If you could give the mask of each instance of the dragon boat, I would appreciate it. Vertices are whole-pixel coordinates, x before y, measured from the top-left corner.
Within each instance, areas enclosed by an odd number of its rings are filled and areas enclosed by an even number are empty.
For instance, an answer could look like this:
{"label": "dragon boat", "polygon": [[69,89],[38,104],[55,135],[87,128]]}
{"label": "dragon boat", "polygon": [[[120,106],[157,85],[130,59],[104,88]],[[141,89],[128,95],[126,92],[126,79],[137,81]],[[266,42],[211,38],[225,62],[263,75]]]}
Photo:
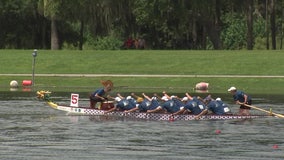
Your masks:
{"label": "dragon boat", "polygon": [[[114,106],[113,102],[105,102],[102,104],[102,108],[98,109],[94,109],[89,107],[84,107],[78,106],[79,96],[78,94],[71,94],[71,96],[70,105],[61,105],[56,103],[51,100],[50,95],[51,92],[47,91],[37,91],[37,97],[42,100],[44,100],[47,104],[49,106],[54,109],[62,111],[64,111],[69,115],[79,115],[100,116],[104,116],[123,117],[132,119],[143,120],[166,121],[179,121],[177,120],[184,121],[195,120],[195,115],[189,114],[184,114],[176,115],[165,113],[153,113],[137,112],[133,112],[127,113],[120,111],[115,111],[107,113],[104,113],[109,109],[110,109]],[[200,116],[200,120],[220,120],[241,119],[247,119],[262,118],[272,116],[268,114],[264,115],[216,115],[211,114],[207,115]]]}

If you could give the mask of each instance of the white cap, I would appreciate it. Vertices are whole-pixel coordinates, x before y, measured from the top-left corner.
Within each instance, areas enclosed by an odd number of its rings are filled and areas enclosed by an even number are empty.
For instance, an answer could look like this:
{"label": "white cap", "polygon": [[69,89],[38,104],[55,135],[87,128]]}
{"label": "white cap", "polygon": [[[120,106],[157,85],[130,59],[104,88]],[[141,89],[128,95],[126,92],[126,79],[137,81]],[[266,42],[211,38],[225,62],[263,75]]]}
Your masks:
{"label": "white cap", "polygon": [[133,98],[131,96],[127,96],[126,99],[128,100]]}
{"label": "white cap", "polygon": [[188,101],[188,97],[183,97],[182,101]]}
{"label": "white cap", "polygon": [[176,97],[177,96],[173,95],[170,97],[171,99],[176,98]]}
{"label": "white cap", "polygon": [[221,101],[221,98],[217,97],[219,98],[216,98],[216,101]]}
{"label": "white cap", "polygon": [[116,97],[115,100],[117,102],[121,101],[121,98],[120,97]]}
{"label": "white cap", "polygon": [[164,95],[161,99],[161,100],[168,101],[168,98],[165,96]]}
{"label": "white cap", "polygon": [[157,97],[153,96],[155,97],[150,98],[153,100],[157,100]]}
{"label": "white cap", "polygon": [[234,87],[230,87],[228,90],[229,92],[232,91],[238,90]]}

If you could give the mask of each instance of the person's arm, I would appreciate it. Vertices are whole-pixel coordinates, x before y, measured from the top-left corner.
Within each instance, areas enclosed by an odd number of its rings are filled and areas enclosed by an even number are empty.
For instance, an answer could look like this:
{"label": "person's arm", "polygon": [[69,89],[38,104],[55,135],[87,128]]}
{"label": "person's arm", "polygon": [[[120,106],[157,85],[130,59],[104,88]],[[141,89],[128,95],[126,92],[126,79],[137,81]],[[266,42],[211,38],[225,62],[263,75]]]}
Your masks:
{"label": "person's arm", "polygon": [[[234,99],[236,104],[242,105],[246,103],[247,103],[248,96],[244,93],[242,92],[237,92],[236,94],[235,92]],[[240,98],[242,100],[243,97],[244,101],[242,102],[241,103]]]}
{"label": "person's arm", "polygon": [[242,95],[244,96],[244,100],[243,104],[246,104],[247,102],[248,96],[246,94]]}
{"label": "person's arm", "polygon": [[172,114],[174,115],[183,114],[186,109],[184,108],[183,108],[178,111]]}
{"label": "person's arm", "polygon": [[117,96],[122,99],[124,99],[126,98],[120,95],[122,94],[118,93],[117,93]]}
{"label": "person's arm", "polygon": [[244,103],[242,103],[238,100],[234,102],[236,103],[234,104],[242,105]]}
{"label": "person's arm", "polygon": [[195,115],[195,119],[200,119],[201,116],[207,114],[208,112],[208,110],[206,109],[204,110],[199,114],[196,116]]}
{"label": "person's arm", "polygon": [[137,94],[136,96],[135,93],[131,93],[131,96],[135,97],[133,98],[138,98]]}
{"label": "person's arm", "polygon": [[171,98],[166,92],[167,91],[163,91],[164,97],[165,95],[168,99],[172,99]]}
{"label": "person's arm", "polygon": [[196,98],[205,104],[206,102],[204,99],[199,96]]}
{"label": "person's arm", "polygon": [[192,100],[193,99],[192,96],[189,95],[189,93],[184,94],[187,96],[189,100]]}
{"label": "person's arm", "polygon": [[138,108],[140,107],[136,107],[134,108],[133,108],[129,110],[123,111],[126,113],[133,112],[140,109]]}
{"label": "person's arm", "polygon": [[117,108],[118,107],[114,107],[109,110],[105,111],[104,110],[104,114],[108,114],[107,113],[115,111]]}
{"label": "person's arm", "polygon": [[102,97],[105,93],[104,90],[100,90],[95,94],[95,98],[96,97],[102,100],[106,100],[104,99],[106,98]]}
{"label": "person's arm", "polygon": [[151,103],[152,99],[144,93],[141,94],[145,97],[143,98],[145,98],[149,101],[150,101]]}
{"label": "person's arm", "polygon": [[180,114],[188,114],[192,111],[187,110],[185,110]]}
{"label": "person's arm", "polygon": [[162,110],[162,108],[163,107],[159,106],[155,109],[151,110],[147,110],[147,113],[153,113],[158,112]]}
{"label": "person's arm", "polygon": [[161,97],[155,93],[154,94],[155,98],[156,96],[160,101],[162,97]]}
{"label": "person's arm", "polygon": [[107,98],[110,99],[114,100],[116,98],[114,97],[113,97],[109,95],[108,94]]}
{"label": "person's arm", "polygon": [[134,94],[136,93],[131,93],[131,97],[132,96],[137,99],[139,98],[143,98]]}
{"label": "person's arm", "polygon": [[97,93],[96,92],[95,97],[96,97],[102,100],[105,100],[105,98],[101,96]]}
{"label": "person's arm", "polygon": [[243,94],[244,100],[244,102],[240,102],[238,99],[236,102],[236,104],[243,105],[247,103],[248,96],[245,94]]}

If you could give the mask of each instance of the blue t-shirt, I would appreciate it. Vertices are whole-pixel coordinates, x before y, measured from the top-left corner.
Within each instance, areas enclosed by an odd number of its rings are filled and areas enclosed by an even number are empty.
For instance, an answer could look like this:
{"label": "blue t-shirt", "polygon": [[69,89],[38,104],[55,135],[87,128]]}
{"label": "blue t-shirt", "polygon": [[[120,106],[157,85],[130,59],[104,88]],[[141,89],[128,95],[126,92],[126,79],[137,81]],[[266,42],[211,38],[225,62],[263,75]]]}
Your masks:
{"label": "blue t-shirt", "polygon": [[230,111],[230,110],[226,104],[221,101],[216,101],[215,100],[211,101],[207,106],[207,109],[211,111],[215,114],[219,115],[223,115],[223,114],[231,112]]}
{"label": "blue t-shirt", "polygon": [[176,103],[175,102],[174,100],[169,100],[165,102],[164,102],[161,107],[166,110],[166,111],[170,113],[174,113],[180,110],[180,106]]}
{"label": "blue t-shirt", "polygon": [[133,101],[125,99],[123,99],[117,103],[116,107],[120,109],[122,111],[129,110],[136,107],[136,105],[137,104],[133,103]]}
{"label": "blue t-shirt", "polygon": [[99,96],[103,96],[106,92],[105,93],[104,88],[99,88],[101,89],[98,89],[94,92],[93,92],[92,96],[95,96],[97,93]]}
{"label": "blue t-shirt", "polygon": [[201,113],[205,108],[205,107],[204,103],[199,100],[195,97],[194,98],[186,103],[184,107],[185,107],[185,109],[189,110],[192,114],[197,115]]}
{"label": "blue t-shirt", "polygon": [[146,99],[144,99],[139,105],[138,107],[141,112],[147,112],[147,110],[152,110],[156,109],[159,105],[159,102],[158,101],[154,99],[151,101],[150,101]]}
{"label": "blue t-shirt", "polygon": [[177,107],[180,107],[178,108],[185,106],[185,104],[180,100],[176,98],[171,99],[173,100]]}
{"label": "blue t-shirt", "polygon": [[[245,96],[245,93],[241,91],[238,91],[233,95],[234,101],[238,101],[243,102],[245,101],[244,94]],[[248,97],[247,96],[247,101],[251,101],[251,97],[247,95]]]}
{"label": "blue t-shirt", "polygon": [[136,106],[137,102],[135,99],[131,98],[132,99],[128,99],[129,103],[132,103],[130,104]]}

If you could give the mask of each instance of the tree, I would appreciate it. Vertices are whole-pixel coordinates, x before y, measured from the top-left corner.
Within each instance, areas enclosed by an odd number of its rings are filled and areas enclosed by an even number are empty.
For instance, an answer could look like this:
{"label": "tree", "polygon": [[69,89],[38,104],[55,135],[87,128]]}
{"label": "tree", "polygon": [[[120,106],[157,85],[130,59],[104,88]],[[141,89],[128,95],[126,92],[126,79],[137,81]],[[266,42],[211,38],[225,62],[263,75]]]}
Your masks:
{"label": "tree", "polygon": [[[272,48],[276,49],[277,42],[276,41],[279,36],[282,44],[282,34],[283,2],[274,0],[201,0],[197,1],[181,0],[79,0],[27,0],[25,1],[13,0],[0,1],[0,19],[1,23],[0,27],[1,31],[0,48],[43,48],[60,49],[65,48],[78,49],[82,50],[87,43],[89,48],[93,48],[97,42],[103,40],[106,44],[115,42],[116,45],[130,36],[134,38],[142,37],[146,40],[148,48],[159,49],[240,49],[246,48],[253,49],[256,39],[259,45],[264,46],[265,38],[262,25],[266,27],[266,47],[269,48],[270,38],[271,37]],[[266,25],[262,24],[266,21]]]}
{"label": "tree", "polygon": [[265,12],[266,26],[265,24],[266,28],[266,49],[269,50],[269,32],[270,34],[269,29],[269,0],[265,0]]}
{"label": "tree", "polygon": [[40,44],[41,40],[39,34],[40,34],[39,30],[41,23],[44,19],[37,14],[36,10],[36,6],[34,0],[27,0],[23,1],[13,0],[7,0],[3,1],[0,1],[0,23],[1,21],[0,30],[1,28],[0,37],[1,37],[0,42],[0,48],[17,48],[15,49],[22,48],[34,48],[41,47],[44,46]]}
{"label": "tree", "polygon": [[67,1],[62,2],[64,3],[63,6],[70,6],[62,9],[64,9],[64,12],[62,13],[62,17],[64,17],[64,20],[70,22],[71,25],[74,31],[77,32],[78,36],[79,37],[75,39],[77,40],[73,40],[73,44],[79,47],[77,48],[80,50],[84,49],[83,48],[83,45],[85,41],[84,35],[85,29],[85,24],[88,24],[90,17],[89,19],[89,15],[91,15],[91,10],[89,10],[90,0],[79,0],[81,1],[73,0],[71,0]]}
{"label": "tree", "polygon": [[214,0],[207,2],[206,10],[203,10],[202,14],[203,20],[205,24],[206,30],[208,34],[208,36],[211,41],[213,45],[214,49],[221,49],[222,47],[220,36],[222,28],[221,27],[222,24],[221,19],[221,8],[222,3],[220,3],[220,0]]}
{"label": "tree", "polygon": [[57,21],[60,17],[60,6],[62,5],[62,1],[64,0],[52,0],[54,1],[48,0],[39,0],[38,4],[39,12],[42,13],[43,13],[44,17],[50,19],[51,23],[51,48],[52,50],[56,50],[59,49],[59,41],[57,25]]}
{"label": "tree", "polygon": [[275,2],[274,0],[270,0],[270,20],[271,32],[272,48],[274,51],[276,48],[276,19],[275,6]]}
{"label": "tree", "polygon": [[246,11],[247,15],[246,13],[247,17],[246,15],[247,19],[247,48],[248,50],[252,50],[253,48],[253,40],[254,42],[253,33],[253,5],[254,7],[253,3],[254,5],[253,1],[255,0],[246,0]]}

